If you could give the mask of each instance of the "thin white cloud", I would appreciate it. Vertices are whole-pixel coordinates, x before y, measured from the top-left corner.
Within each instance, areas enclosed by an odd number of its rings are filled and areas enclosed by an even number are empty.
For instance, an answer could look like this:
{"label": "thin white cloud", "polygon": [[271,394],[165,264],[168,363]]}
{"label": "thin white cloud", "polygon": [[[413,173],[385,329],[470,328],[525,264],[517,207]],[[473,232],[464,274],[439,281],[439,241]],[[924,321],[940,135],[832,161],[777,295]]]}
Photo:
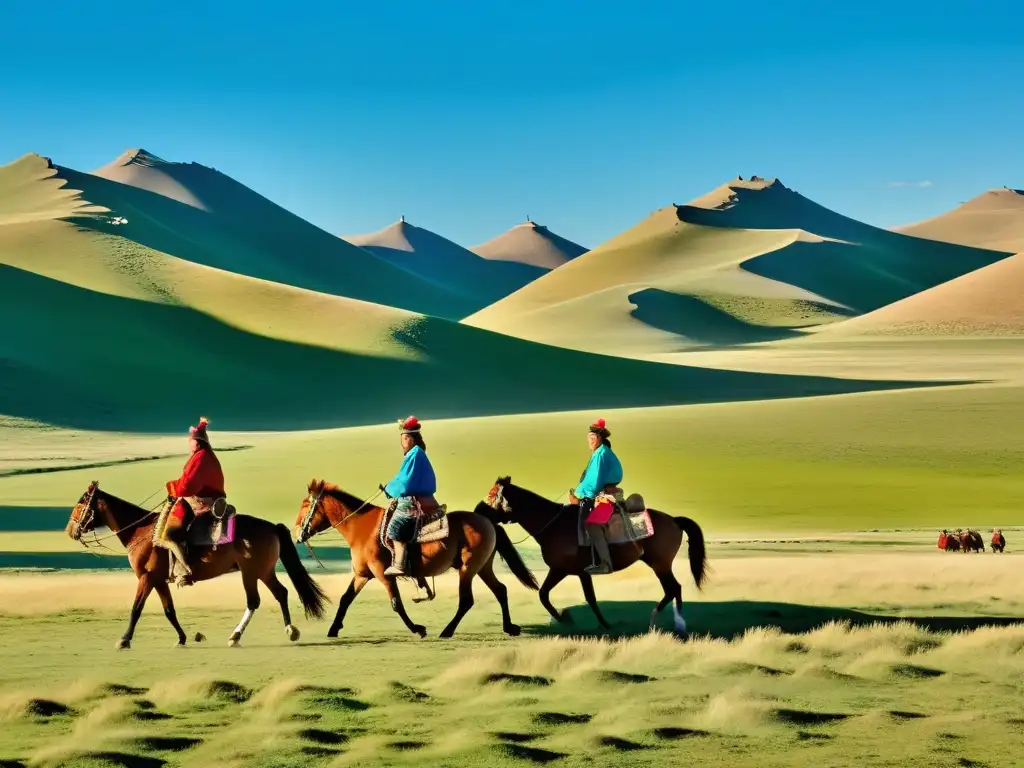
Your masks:
{"label": "thin white cloud", "polygon": [[922,181],[897,181],[889,182],[887,186],[891,188],[927,188],[933,186],[934,182],[930,180],[924,180]]}

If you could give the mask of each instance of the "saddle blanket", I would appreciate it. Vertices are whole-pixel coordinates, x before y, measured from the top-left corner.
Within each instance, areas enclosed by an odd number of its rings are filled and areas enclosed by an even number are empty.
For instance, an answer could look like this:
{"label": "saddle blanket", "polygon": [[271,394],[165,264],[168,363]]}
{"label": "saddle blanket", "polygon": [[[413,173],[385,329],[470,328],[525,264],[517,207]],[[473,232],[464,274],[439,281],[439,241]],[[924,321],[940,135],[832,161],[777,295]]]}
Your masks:
{"label": "saddle blanket", "polygon": [[[414,539],[416,543],[429,543],[447,538],[449,534],[449,524],[446,512],[446,506],[442,505],[436,509],[428,511],[417,517],[417,527]],[[387,528],[394,513],[393,509],[388,508],[382,517],[379,532],[380,543],[393,552],[390,539],[386,536]]]}
{"label": "saddle blanket", "polygon": [[[234,542],[235,537],[236,517],[237,513],[234,506],[227,504],[223,515],[219,518],[210,512],[204,512],[195,516],[186,533],[185,542],[187,547],[210,547],[214,548]],[[155,545],[163,547],[167,521],[172,505],[166,504],[159,514],[154,528],[153,539]]]}
{"label": "saddle blanket", "polygon": [[[639,541],[654,535],[653,524],[648,509],[632,513],[627,513],[623,505],[616,502],[615,511],[604,528],[608,545],[621,544]],[[591,539],[586,529],[584,517],[581,513],[578,517],[578,540],[579,546],[591,547]]]}
{"label": "saddle blanket", "polygon": [[211,514],[198,515],[189,528],[186,537],[187,544],[192,547],[216,547],[225,545],[233,542],[235,538],[236,514],[234,508],[229,506],[223,518],[218,520]]}

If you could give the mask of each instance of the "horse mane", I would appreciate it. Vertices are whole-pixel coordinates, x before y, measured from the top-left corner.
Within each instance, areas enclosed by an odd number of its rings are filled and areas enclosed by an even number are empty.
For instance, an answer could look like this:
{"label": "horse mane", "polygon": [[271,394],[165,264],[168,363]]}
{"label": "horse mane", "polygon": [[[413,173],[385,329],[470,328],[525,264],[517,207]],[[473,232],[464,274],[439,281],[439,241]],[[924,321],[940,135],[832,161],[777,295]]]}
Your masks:
{"label": "horse mane", "polygon": [[326,495],[340,502],[349,506],[353,509],[363,507],[362,512],[372,509],[374,505],[369,505],[362,499],[348,492],[336,485],[325,480],[314,480],[310,481],[308,488],[309,493],[316,495]]}
{"label": "horse mane", "polygon": [[496,483],[507,489],[511,488],[518,492],[526,495],[540,502],[546,503],[550,505],[556,505],[558,503],[541,495],[523,487],[512,484],[510,475],[497,478]]}

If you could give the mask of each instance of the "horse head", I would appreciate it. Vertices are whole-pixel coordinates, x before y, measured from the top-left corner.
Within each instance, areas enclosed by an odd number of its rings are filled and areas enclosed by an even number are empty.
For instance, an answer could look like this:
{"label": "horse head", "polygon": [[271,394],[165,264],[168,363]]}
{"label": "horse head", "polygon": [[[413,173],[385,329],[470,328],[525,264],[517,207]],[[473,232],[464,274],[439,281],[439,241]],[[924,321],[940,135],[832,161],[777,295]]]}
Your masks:
{"label": "horse head", "polygon": [[313,536],[330,528],[331,524],[327,516],[323,503],[326,490],[326,481],[312,479],[307,488],[307,495],[303,500],[300,506],[294,527],[294,538],[297,543],[305,543]]}
{"label": "horse head", "polygon": [[96,496],[99,486],[98,481],[92,481],[72,510],[70,518],[65,530],[69,537],[76,541],[81,541],[82,535],[92,531],[96,526]]}

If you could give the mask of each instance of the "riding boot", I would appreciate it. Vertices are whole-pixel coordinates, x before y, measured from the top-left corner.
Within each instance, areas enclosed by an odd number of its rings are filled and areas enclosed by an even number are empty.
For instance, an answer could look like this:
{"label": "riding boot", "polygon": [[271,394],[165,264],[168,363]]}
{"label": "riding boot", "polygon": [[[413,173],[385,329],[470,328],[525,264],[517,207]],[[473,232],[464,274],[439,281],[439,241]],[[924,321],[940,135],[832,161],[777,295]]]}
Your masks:
{"label": "riding boot", "polygon": [[385,576],[404,576],[408,575],[405,570],[406,562],[406,543],[397,540],[392,542],[394,549],[394,556],[392,564],[385,572]]}
{"label": "riding boot", "polygon": [[589,534],[594,548],[600,560],[598,564],[590,565],[585,568],[586,572],[592,574],[610,574],[613,570],[610,553],[605,534],[605,530],[603,525],[589,524],[587,528]]}
{"label": "riding boot", "polygon": [[180,543],[172,539],[167,539],[166,544],[167,548],[173,556],[173,563],[171,571],[169,575],[172,579],[177,577],[179,585],[191,584],[192,569],[187,565],[185,554]]}

